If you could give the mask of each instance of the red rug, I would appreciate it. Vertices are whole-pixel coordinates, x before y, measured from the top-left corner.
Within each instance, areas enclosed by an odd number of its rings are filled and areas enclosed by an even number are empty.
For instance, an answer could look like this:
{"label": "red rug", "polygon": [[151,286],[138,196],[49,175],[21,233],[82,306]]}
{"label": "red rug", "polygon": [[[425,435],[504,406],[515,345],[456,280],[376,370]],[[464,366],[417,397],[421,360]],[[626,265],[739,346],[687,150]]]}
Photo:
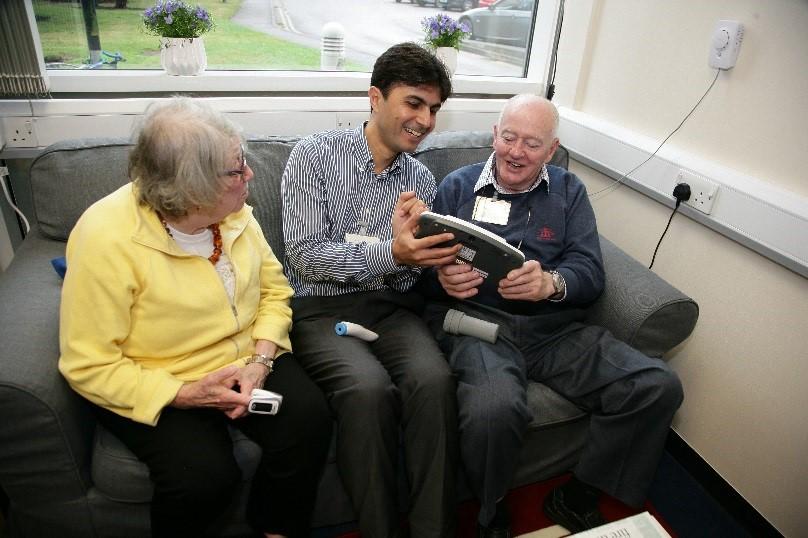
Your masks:
{"label": "red rug", "polygon": [[[555,525],[542,512],[541,507],[545,497],[551,489],[567,480],[570,475],[565,475],[546,481],[517,488],[509,492],[506,498],[510,510],[513,536],[516,536]],[[600,509],[605,518],[609,521],[616,521],[646,511],[653,515],[673,538],[677,536],[656,510],[648,503],[641,509],[633,509],[612,498],[603,497],[600,504]],[[476,534],[476,525],[479,503],[475,500],[463,502],[459,507],[458,516],[457,538],[474,538]],[[361,538],[359,531],[341,534],[340,538]]]}

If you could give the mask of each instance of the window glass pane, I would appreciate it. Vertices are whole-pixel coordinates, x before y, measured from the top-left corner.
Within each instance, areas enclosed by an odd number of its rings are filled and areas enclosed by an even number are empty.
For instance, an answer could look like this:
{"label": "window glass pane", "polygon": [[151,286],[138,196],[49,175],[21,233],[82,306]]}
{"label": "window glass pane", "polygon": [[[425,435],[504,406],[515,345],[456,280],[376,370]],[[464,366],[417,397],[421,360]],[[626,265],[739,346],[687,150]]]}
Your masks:
{"label": "window glass pane", "polygon": [[[202,0],[197,3],[209,12],[216,28],[203,36],[209,70],[320,70],[324,26],[344,32],[344,57],[338,61],[340,70],[370,72],[375,58],[392,44],[404,41],[424,42],[421,20],[441,12],[468,24],[472,35],[461,44],[457,73],[467,75],[524,77],[536,10],[536,0],[340,0]],[[142,22],[143,11],[156,3],[146,0],[32,0],[46,64],[49,69],[160,69],[160,39],[145,32]]]}

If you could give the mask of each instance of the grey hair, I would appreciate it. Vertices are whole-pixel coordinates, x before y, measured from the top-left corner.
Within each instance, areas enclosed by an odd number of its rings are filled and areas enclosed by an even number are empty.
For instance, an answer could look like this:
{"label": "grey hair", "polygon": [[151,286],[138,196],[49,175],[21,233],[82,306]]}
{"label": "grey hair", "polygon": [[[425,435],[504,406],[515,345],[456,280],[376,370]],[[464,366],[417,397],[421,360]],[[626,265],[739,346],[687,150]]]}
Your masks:
{"label": "grey hair", "polygon": [[536,103],[542,105],[547,108],[551,115],[553,123],[552,126],[552,137],[557,139],[557,134],[559,122],[559,114],[555,105],[548,99],[544,97],[532,94],[517,94],[510,98],[503,107],[500,113],[497,124],[498,128],[501,126],[504,116],[509,112],[522,106]]}
{"label": "grey hair", "polygon": [[175,217],[185,216],[194,207],[210,208],[215,206],[228,181],[222,177],[222,172],[226,170],[231,159],[233,146],[243,142],[243,137],[238,127],[221,113],[200,101],[185,97],[176,97],[166,102],[153,103],[147,109],[137,136],[135,146],[129,156],[128,173],[136,188],[139,202],[147,205],[165,215]]}

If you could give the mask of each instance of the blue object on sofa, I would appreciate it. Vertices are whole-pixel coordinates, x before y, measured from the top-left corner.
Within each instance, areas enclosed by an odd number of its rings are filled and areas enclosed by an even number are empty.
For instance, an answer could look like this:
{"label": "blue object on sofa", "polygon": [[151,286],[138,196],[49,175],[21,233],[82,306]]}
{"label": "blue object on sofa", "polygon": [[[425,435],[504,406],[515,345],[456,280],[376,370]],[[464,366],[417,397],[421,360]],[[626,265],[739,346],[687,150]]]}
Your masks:
{"label": "blue object on sofa", "polygon": [[66,256],[61,256],[51,260],[51,264],[54,269],[60,277],[60,278],[64,279],[66,272],[67,267],[66,264]]}
{"label": "blue object on sofa", "polygon": [[[64,242],[79,216],[89,205],[126,182],[126,162],[131,143],[120,139],[85,139],[57,143],[44,150],[30,168],[31,193],[36,209],[36,221],[0,280],[0,407],[4,410],[0,431],[0,486],[10,500],[7,536],[112,537],[149,536],[149,507],[152,491],[147,469],[116,438],[98,426],[88,404],[70,389],[57,370],[60,279],[49,267],[50,260],[64,255]],[[606,290],[589,311],[589,322],[605,326],[619,338],[657,358],[688,337],[697,320],[698,305],[602,237],[602,247],[607,276]],[[528,402],[533,414],[513,486],[535,482],[563,473],[574,465],[585,442],[587,414],[542,384],[529,383]],[[256,174],[249,201],[276,255],[283,260],[280,200],[280,177],[296,138],[267,137],[249,140],[250,163]],[[457,167],[486,159],[491,150],[491,133],[458,132],[430,134],[415,154],[439,180]],[[255,443],[236,435],[234,449],[245,479],[227,514],[210,533],[219,536],[250,535],[243,516],[249,482],[260,454]],[[333,449],[320,484],[314,518],[315,526],[333,525],[356,519],[338,475]]]}

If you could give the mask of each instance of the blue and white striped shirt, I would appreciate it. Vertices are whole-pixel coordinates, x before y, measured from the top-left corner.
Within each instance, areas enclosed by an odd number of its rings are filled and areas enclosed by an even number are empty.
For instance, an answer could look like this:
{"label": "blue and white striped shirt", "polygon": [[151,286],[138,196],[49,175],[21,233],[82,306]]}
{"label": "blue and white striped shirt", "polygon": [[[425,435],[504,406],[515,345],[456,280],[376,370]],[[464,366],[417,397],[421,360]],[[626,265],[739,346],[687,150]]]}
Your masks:
{"label": "blue and white striped shirt", "polygon": [[[300,141],[291,153],[282,178],[283,229],[286,252],[286,272],[296,296],[332,296],[358,292],[390,289],[400,291],[408,291],[419,278],[420,268],[396,264],[392,254],[392,215],[400,192],[412,190],[428,205],[432,204],[436,191],[435,179],[422,163],[405,153],[399,154],[389,167],[377,176],[362,125],[354,130],[336,130],[312,135]],[[377,243],[353,243],[346,241],[345,234],[361,234],[379,238]]]}

